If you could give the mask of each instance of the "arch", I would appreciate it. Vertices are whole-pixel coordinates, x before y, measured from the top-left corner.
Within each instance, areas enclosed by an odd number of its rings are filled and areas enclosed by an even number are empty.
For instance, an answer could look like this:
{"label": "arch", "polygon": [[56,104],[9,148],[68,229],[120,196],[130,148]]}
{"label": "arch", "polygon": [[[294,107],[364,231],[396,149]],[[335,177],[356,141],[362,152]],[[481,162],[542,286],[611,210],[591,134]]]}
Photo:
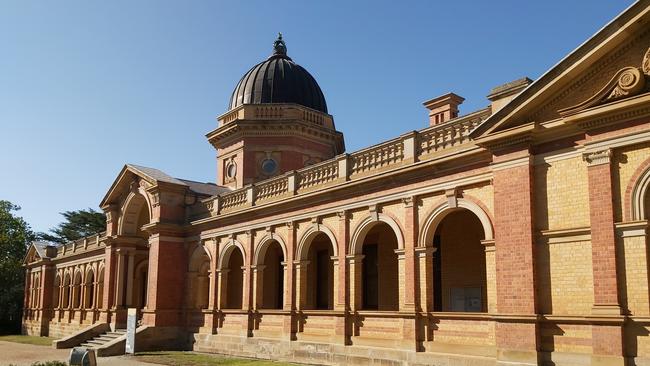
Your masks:
{"label": "arch", "polygon": [[246,256],[246,252],[243,245],[237,240],[233,239],[231,242],[224,246],[220,253],[218,258],[217,269],[222,270],[220,269],[225,269],[223,264],[227,265],[229,262],[230,256],[235,248],[239,249],[244,260],[245,261]]}
{"label": "arch", "polygon": [[83,278],[81,270],[77,268],[74,273],[73,279],[72,306],[73,308],[77,309],[81,307],[81,286],[83,282]]}
{"label": "arch", "polygon": [[203,255],[207,256],[208,261],[210,262],[212,261],[212,257],[210,252],[204,245],[198,244],[192,253],[190,257],[189,263],[189,267],[190,271],[197,271],[203,262]]}
{"label": "arch", "polygon": [[321,233],[326,235],[329,239],[332,245],[333,256],[338,256],[338,243],[335,236],[331,230],[326,226],[322,224],[314,224],[306,230],[301,237],[297,250],[296,255],[296,259],[303,260],[307,259],[310,247],[314,239]]}
{"label": "arch", "polygon": [[61,277],[59,273],[57,273],[54,280],[53,287],[52,308],[55,309],[59,308],[59,303],[61,287]]}
{"label": "arch", "polygon": [[650,193],[650,160],[641,168],[637,179],[631,182],[632,187],[628,188],[631,192],[630,202],[631,216],[632,221],[637,221],[649,219],[649,212],[646,212],[647,209],[645,201]]}
{"label": "arch", "polygon": [[142,188],[138,188],[137,192],[130,192],[123,204],[118,222],[118,235],[135,235],[139,230],[138,221],[142,209],[145,208],[148,210],[148,222],[151,222],[152,218],[152,214],[151,203],[147,194]]}
{"label": "arch", "polygon": [[282,238],[278,235],[273,233],[269,233],[260,239],[260,240],[256,246],[253,261],[254,265],[262,264],[265,257],[266,252],[272,242],[274,241],[278,242],[280,246],[284,256],[285,260],[288,258],[287,253],[287,249],[285,243]]}
{"label": "arch", "polygon": [[99,265],[97,280],[97,300],[95,306],[98,310],[99,309],[103,308],[104,304],[103,305],[104,299],[104,267],[103,263]]}
{"label": "arch", "polygon": [[147,300],[147,296],[148,272],[148,259],[143,259],[139,261],[135,267],[133,281],[134,281],[133,292],[133,303],[136,308],[141,309],[146,307]]}
{"label": "arch", "polygon": [[462,209],[466,209],[472,212],[479,220],[483,228],[484,234],[484,240],[494,240],[494,234],[491,221],[489,217],[482,207],[470,200],[463,198],[457,198],[457,207],[451,207],[447,201],[438,206],[429,213],[425,220],[420,226],[421,228],[418,246],[421,247],[431,246],[437,227],[448,214]]}
{"label": "arch", "polygon": [[397,245],[398,249],[404,249],[404,242],[402,230],[398,223],[391,217],[385,214],[379,213],[376,218],[376,219],[371,216],[366,217],[360,224],[358,224],[350,241],[349,254],[361,254],[362,252],[363,242],[367,233],[376,225],[382,222],[391,227],[397,239]]}
{"label": "arch", "polygon": [[94,270],[91,266],[87,268],[85,277],[84,281],[84,285],[86,288],[83,301],[83,307],[87,309],[91,308],[95,306],[94,302],[95,294],[95,275]]}
{"label": "arch", "polygon": [[71,283],[72,281],[70,272],[67,268],[64,272],[63,289],[63,293],[62,308],[69,308],[70,304]]}

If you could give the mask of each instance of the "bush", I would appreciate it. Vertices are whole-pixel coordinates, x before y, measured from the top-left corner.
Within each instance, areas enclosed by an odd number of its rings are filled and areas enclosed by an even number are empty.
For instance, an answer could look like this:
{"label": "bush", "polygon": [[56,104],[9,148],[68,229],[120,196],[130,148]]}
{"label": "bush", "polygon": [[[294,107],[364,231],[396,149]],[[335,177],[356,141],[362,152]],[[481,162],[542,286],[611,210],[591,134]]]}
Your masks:
{"label": "bush", "polygon": [[32,364],[31,366],[68,366],[68,364],[64,362],[58,361],[48,361],[44,362],[37,362]]}

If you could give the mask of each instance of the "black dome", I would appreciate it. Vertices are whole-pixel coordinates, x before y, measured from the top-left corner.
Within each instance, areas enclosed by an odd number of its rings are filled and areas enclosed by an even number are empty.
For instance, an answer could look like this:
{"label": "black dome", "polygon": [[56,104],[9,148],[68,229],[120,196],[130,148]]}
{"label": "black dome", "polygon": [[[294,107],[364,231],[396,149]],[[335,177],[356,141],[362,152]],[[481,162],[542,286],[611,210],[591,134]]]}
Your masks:
{"label": "black dome", "polygon": [[229,106],[230,110],[244,104],[289,103],[297,104],[327,113],[327,105],[323,94],[318,84],[308,71],[294,62],[286,54],[286,47],[281,34],[274,43],[274,53],[266,60],[252,67],[241,79],[232,94]]}

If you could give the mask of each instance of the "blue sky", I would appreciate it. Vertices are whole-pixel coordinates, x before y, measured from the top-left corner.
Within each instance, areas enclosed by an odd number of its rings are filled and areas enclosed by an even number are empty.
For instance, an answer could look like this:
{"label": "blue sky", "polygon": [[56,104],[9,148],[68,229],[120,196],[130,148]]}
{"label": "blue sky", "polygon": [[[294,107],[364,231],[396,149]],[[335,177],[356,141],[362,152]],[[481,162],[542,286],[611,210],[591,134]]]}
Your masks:
{"label": "blue sky", "polygon": [[114,1],[0,1],[0,197],[23,207],[20,213],[37,231],[45,231],[62,221],[59,212],[97,206],[123,165],[128,162],[158,168],[173,176],[201,181],[215,181],[215,152],[203,135],[217,126],[215,117],[225,112],[232,89],[246,70],[269,55],[278,31],[284,34],[289,56],[309,70],[319,82],[337,126],[344,133],[348,152],[427,126],[427,114],[421,102],[450,91],[466,98],[461,114],[487,106],[486,96],[492,87],[525,76],[537,78],[632,3],[628,1],[416,1]]}

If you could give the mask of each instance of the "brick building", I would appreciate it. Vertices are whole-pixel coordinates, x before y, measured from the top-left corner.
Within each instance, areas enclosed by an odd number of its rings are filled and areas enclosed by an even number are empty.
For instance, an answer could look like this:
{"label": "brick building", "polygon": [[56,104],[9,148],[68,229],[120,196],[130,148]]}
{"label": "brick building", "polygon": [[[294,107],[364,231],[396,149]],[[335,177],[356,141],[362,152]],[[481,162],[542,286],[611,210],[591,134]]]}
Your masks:
{"label": "brick building", "polygon": [[423,103],[430,112],[429,126],[353,153],[345,153],[343,135],[337,131],[319,86],[309,73],[290,59],[281,37],[275,42],[273,54],[244,75],[232,94],[230,108],[206,137],[217,151],[217,185],[173,178],[157,169],[126,164],[100,204],[107,216],[106,232],[59,247],[34,242],[25,260],[27,275],[23,332],[60,338],[57,348],[89,343],[105,356],[123,351],[126,308],[137,308],[139,321],[136,338],[138,349],[175,348],[313,363],[337,364],[536,365],[650,365],[650,315],[648,218],[650,205],[650,1],[638,1],[537,80],[520,79],[491,90],[489,107],[462,116],[457,113],[463,98],[451,93]]}

